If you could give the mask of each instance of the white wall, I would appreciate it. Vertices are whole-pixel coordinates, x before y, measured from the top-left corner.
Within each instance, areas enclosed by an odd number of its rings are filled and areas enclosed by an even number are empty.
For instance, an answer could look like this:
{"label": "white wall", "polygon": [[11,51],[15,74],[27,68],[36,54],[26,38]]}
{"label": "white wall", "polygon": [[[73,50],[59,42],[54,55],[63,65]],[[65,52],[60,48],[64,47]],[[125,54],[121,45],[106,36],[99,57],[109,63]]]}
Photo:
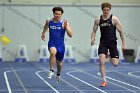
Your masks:
{"label": "white wall", "polygon": [[[13,6],[7,5],[9,6],[5,6],[5,18],[4,16],[5,24],[5,30],[4,34],[9,37],[12,41],[8,46],[5,46],[15,55],[19,44],[25,44],[27,47],[29,57],[31,61],[37,61],[38,57],[38,50],[42,44],[47,44],[47,42],[48,38],[47,37],[46,42],[43,42],[40,37],[42,30],[37,25],[37,23],[42,24],[40,25],[44,25],[46,18],[51,17],[52,17],[52,13],[51,9],[55,6],[51,5],[40,5],[30,6],[26,5],[22,6],[12,5]],[[90,35],[92,30],[93,22],[95,18],[90,16],[92,15],[99,16],[102,12],[100,8],[101,7],[96,5],[88,6],[79,6],[81,7],[67,5],[69,6],[63,5],[65,6],[62,6],[64,10],[63,18],[68,20],[74,32],[74,37],[70,38],[66,36],[66,45],[70,45],[77,48],[82,54],[90,54]],[[134,7],[128,6],[114,6],[112,9],[112,13],[117,16],[118,16],[123,26],[123,30],[125,33],[127,48],[131,48],[135,49],[139,46],[140,46],[139,34],[140,24],[139,25],[140,19],[139,20],[140,12],[140,5],[136,6],[132,6]],[[82,55],[78,53],[74,52],[77,61],[87,61],[88,59]],[[13,57],[7,53],[3,54],[5,60],[14,60],[14,57]],[[100,44],[99,43],[99,37],[100,35],[99,28],[96,37],[96,45]],[[1,18],[2,12],[2,6],[0,6],[0,23],[1,25],[2,23],[2,16]],[[118,39],[118,44],[121,45],[121,43],[120,39]],[[132,36],[137,39],[138,40],[132,40]],[[1,29],[2,28],[0,24],[0,28]],[[37,22],[36,24],[35,21]],[[48,33],[47,36],[48,37]],[[119,38],[119,34],[118,37]]]}

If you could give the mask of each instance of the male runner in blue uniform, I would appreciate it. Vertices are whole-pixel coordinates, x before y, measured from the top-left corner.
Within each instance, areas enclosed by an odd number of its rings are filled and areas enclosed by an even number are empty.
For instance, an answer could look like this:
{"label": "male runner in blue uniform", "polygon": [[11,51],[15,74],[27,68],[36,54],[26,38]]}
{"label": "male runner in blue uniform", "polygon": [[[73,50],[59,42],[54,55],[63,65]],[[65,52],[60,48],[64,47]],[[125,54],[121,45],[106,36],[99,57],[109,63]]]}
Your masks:
{"label": "male runner in blue uniform", "polygon": [[54,74],[54,65],[56,60],[57,68],[57,76],[56,78],[59,83],[60,79],[60,75],[62,67],[63,62],[62,62],[64,57],[65,47],[64,40],[65,32],[67,32],[67,35],[70,37],[72,37],[72,31],[67,21],[66,20],[62,20],[61,17],[64,11],[63,10],[61,7],[55,7],[52,9],[54,17],[55,18],[47,19],[42,33],[41,39],[42,37],[42,40],[45,40],[45,34],[48,28],[49,28],[49,36],[48,47],[50,54],[50,71],[47,78],[51,79]]}
{"label": "male runner in blue uniform", "polygon": [[122,27],[120,22],[118,18],[115,16],[111,14],[110,15],[111,5],[110,3],[103,3],[101,6],[103,13],[104,14],[99,17],[95,19],[92,33],[91,34],[91,46],[94,45],[95,41],[95,36],[98,26],[100,26],[101,35],[100,39],[100,43],[98,51],[100,62],[99,68],[100,68],[101,75],[103,80],[101,84],[102,87],[105,87],[107,85],[106,78],[106,73],[105,66],[106,56],[108,52],[108,50],[109,50],[111,58],[110,60],[113,65],[116,66],[117,66],[119,61],[119,57],[117,47],[117,43],[116,30],[116,28],[119,33],[122,41],[122,49],[125,49],[126,48],[124,36],[122,31]]}

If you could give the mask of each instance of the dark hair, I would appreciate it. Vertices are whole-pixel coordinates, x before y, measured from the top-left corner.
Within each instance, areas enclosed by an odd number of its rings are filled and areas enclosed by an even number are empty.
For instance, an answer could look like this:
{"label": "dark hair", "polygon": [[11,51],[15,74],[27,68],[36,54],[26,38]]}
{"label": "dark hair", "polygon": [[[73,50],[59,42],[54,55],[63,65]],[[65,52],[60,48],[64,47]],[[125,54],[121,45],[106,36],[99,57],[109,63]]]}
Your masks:
{"label": "dark hair", "polygon": [[111,11],[111,4],[107,2],[106,3],[102,3],[101,6],[102,11],[104,7],[106,7],[110,8]]}
{"label": "dark hair", "polygon": [[62,7],[55,7],[52,9],[53,13],[56,11],[61,11],[62,15],[64,12],[62,8]]}

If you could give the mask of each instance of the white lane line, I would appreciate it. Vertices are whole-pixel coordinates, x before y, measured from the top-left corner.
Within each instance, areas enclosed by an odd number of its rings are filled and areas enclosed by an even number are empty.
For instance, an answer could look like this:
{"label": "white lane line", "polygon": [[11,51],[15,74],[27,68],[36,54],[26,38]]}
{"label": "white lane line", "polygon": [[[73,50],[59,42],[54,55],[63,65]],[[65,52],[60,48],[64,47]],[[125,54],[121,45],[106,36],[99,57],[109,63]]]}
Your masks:
{"label": "white lane line", "polygon": [[84,92],[71,84],[65,80],[64,79],[60,79],[63,81],[67,84],[72,87],[76,90],[80,92],[78,93],[86,93]]}
{"label": "white lane line", "polygon": [[[113,83],[109,81],[108,82],[112,84],[120,87],[126,89],[125,92],[127,90],[132,92],[137,93],[137,92],[129,89],[123,86]],[[84,71],[80,71],[88,75],[98,79],[102,80],[102,79],[96,76],[91,74]]]}
{"label": "white lane line", "polygon": [[[123,86],[113,83],[108,81],[110,83],[116,86],[126,89],[127,90],[123,90],[125,91],[128,90],[126,91],[130,91],[136,93],[137,93],[137,92],[129,89]],[[86,72],[82,70],[78,70],[78,71],[88,75],[95,78],[102,80],[102,79],[96,76]],[[108,89],[107,91],[109,91]]]}
{"label": "white lane line", "polygon": [[[123,72],[120,72],[116,71],[118,72],[115,71],[117,73],[121,75],[129,76],[138,78],[139,80],[140,78],[140,76],[132,74],[133,73],[140,72],[140,71],[135,71],[137,70],[126,73],[128,74],[121,73]],[[113,72],[113,71],[109,71],[112,72]]]}
{"label": "white lane line", "polygon": [[[12,72],[13,72],[13,70],[9,70],[4,72],[4,76],[7,87],[9,93],[12,93],[12,89],[11,89],[9,81],[7,75],[7,73]],[[22,71],[26,69],[21,69],[23,70],[14,70],[17,71]]]}
{"label": "white lane line", "polygon": [[12,65],[13,64],[9,64],[17,79],[24,91],[24,93],[28,93],[28,91],[22,82],[22,81],[17,73]]}
{"label": "white lane line", "polygon": [[[121,83],[125,85],[130,86],[137,89],[140,89],[140,87],[135,86],[131,84],[118,80],[107,76],[105,77],[107,78],[114,81]],[[99,71],[97,74],[100,75],[101,75]]]}
{"label": "white lane line", "polygon": [[55,93],[61,93],[59,91],[52,86],[51,87],[51,83],[50,85],[46,80],[45,82],[45,79],[40,76],[39,73],[43,71],[38,71],[35,73],[42,81],[43,79],[43,82],[47,84],[51,89],[55,91]]}
{"label": "white lane line", "polygon": [[8,92],[11,93],[12,93],[12,91],[9,83],[8,78],[6,73],[10,71],[5,71],[7,72],[4,72],[5,81],[7,86]]}
{"label": "white lane line", "polygon": [[[80,92],[78,93],[86,93],[82,91],[68,82],[65,80],[61,78],[61,80],[76,90]],[[49,72],[49,70],[43,70],[39,72],[47,72],[45,71]],[[56,75],[55,74],[55,76],[56,76]]]}
{"label": "white lane line", "polygon": [[78,78],[71,74],[69,73],[77,72],[79,71],[70,71],[66,73],[67,75],[72,76],[70,77],[77,79],[75,80],[81,81],[81,82],[86,84],[87,85],[96,89],[99,91],[101,91],[103,93],[107,93],[107,92],[102,90],[99,88],[98,88],[91,84],[86,82],[87,81],[82,80],[79,78]]}
{"label": "white lane line", "polygon": [[133,73],[140,72],[140,71],[131,71],[133,72],[129,72],[128,75],[135,77],[139,79],[140,79],[140,76],[132,74]]}

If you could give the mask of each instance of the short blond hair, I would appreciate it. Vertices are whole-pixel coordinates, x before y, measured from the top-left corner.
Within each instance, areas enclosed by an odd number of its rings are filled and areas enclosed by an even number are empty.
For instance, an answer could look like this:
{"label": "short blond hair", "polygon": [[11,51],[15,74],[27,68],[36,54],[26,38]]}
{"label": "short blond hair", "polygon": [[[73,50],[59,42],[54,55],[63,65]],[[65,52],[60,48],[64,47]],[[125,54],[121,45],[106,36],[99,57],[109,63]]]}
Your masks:
{"label": "short blond hair", "polygon": [[111,11],[111,7],[112,5],[110,3],[106,2],[101,4],[101,8],[102,10],[106,7],[110,8]]}

